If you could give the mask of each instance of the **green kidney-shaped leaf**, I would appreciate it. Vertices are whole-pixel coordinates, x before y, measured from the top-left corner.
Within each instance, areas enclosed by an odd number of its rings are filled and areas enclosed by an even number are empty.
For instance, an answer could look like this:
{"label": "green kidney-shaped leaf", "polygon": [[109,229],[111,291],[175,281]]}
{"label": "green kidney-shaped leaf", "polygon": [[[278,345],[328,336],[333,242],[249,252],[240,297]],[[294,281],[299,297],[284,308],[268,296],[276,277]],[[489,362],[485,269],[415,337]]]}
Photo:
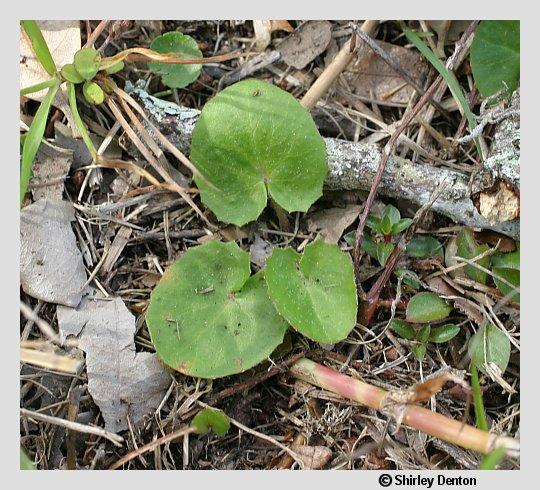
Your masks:
{"label": "green kidney-shaped leaf", "polygon": [[487,324],[487,326],[483,326],[469,339],[468,352],[471,360],[478,369],[486,374],[485,363],[493,363],[498,366],[503,374],[508,365],[510,356],[511,348],[510,341],[503,331],[491,324]]}
{"label": "green kidney-shaped leaf", "polygon": [[494,276],[494,281],[499,291],[505,295],[508,295],[510,300],[517,302],[520,302],[520,294],[508,284],[504,282],[499,278],[501,278],[505,280],[512,285],[519,288],[520,284],[520,270],[511,268],[499,267],[493,267],[492,272],[497,276]]}
{"label": "green kidney-shaped leaf", "polygon": [[74,66],[76,70],[85,80],[89,80],[93,79],[99,70],[100,60],[101,62],[101,56],[98,51],[92,48],[82,48],[74,54]]}
{"label": "green kidney-shaped leaf", "polygon": [[230,427],[230,422],[224,413],[221,410],[206,408],[197,413],[190,425],[195,428],[198,434],[205,434],[210,428],[217,436],[222,436],[226,434]]}
{"label": "green kidney-shaped leaf", "polygon": [[324,343],[334,343],[346,338],[356,324],[357,296],[351,257],[341,251],[338,246],[317,241],[307,246],[302,256],[291,248],[283,249],[275,249],[267,261],[265,275],[271,297],[278,311],[294,328],[310,339]]}
{"label": "green kidney-shaped leaf", "polygon": [[[151,62],[147,65],[152,72],[161,76],[164,84],[173,88],[181,88],[185,87],[196,80],[199,76],[202,68],[202,64],[172,64],[155,62]],[[160,53],[179,53],[184,54],[186,59],[202,58],[203,56],[197,45],[197,43],[191,36],[183,34],[179,32],[167,32],[153,40],[149,48]]]}
{"label": "green kidney-shaped leaf", "polygon": [[447,317],[453,308],[443,299],[434,293],[430,292],[420,292],[415,295],[409,300],[406,311],[406,321],[413,323],[423,323],[441,320]]}
{"label": "green kidney-shaped leaf", "polygon": [[322,188],[327,169],[324,141],[320,135],[310,115],[293,96],[273,85],[255,80],[246,80],[228,87],[206,104],[195,127],[192,138],[191,157],[194,164],[215,188],[211,187],[198,176],[194,177],[203,201],[221,221],[242,225],[257,218],[266,206],[268,193],[286,211],[307,211],[311,204],[322,195]]}
{"label": "green kidney-shaped leaf", "polygon": [[511,93],[518,86],[520,72],[520,22],[513,20],[483,20],[476,30],[473,42],[471,46],[471,66],[475,82],[482,96],[486,97],[500,91],[503,87],[503,81],[507,85]]}
{"label": "green kidney-shaped leaf", "polygon": [[[489,248],[486,244],[481,245],[477,243],[471,230],[465,227],[457,236],[457,256],[470,260],[487,251]],[[466,275],[471,279],[479,283],[483,284],[487,283],[488,274],[476,267],[471,265],[466,265],[464,268]],[[474,262],[485,268],[489,268],[491,259],[490,256],[486,256]]]}
{"label": "green kidney-shaped leaf", "polygon": [[250,277],[249,254],[241,250],[234,242],[224,243],[214,241],[192,248],[168,268],[152,294],[146,318],[152,341],[160,358],[171,367],[187,375],[205,378],[216,378],[245,371],[266,358],[282,341],[288,325],[279,315],[270,301],[266,284],[261,273]]}
{"label": "green kidney-shaped leaf", "polygon": [[456,336],[460,332],[460,327],[454,324],[447,324],[442,326],[436,327],[432,327],[429,337],[429,342],[439,343],[443,343],[447,342]]}

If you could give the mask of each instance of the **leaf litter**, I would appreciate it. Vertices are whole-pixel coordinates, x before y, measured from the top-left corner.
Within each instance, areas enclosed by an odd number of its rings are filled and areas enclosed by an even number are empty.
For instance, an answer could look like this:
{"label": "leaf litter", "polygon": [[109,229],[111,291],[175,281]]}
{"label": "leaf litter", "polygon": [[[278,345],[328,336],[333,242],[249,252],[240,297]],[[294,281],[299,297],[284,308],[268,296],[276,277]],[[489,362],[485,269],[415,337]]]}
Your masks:
{"label": "leaf litter", "polygon": [[99,292],[92,290],[75,309],[58,305],[57,313],[60,335],[64,340],[71,336],[78,336],[78,345],[86,354],[86,364],[88,379],[88,391],[100,409],[105,422],[106,430],[117,433],[129,427],[128,419],[132,424],[136,424],[158,407],[172,381],[169,371],[158,359],[156,353],[136,352],[134,339],[135,329],[135,318],[125,305],[121,298],[106,298]]}

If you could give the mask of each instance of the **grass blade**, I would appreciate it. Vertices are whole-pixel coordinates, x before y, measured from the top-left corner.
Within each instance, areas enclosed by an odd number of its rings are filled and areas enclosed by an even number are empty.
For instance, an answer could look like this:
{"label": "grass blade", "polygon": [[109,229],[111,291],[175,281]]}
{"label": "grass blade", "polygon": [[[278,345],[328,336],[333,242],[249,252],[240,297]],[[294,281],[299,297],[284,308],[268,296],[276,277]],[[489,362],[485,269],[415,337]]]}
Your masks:
{"label": "grass blade", "polygon": [[58,79],[54,77],[50,79],[49,80],[32,85],[28,87],[26,87],[20,90],[20,95],[22,96],[41,91],[41,90],[52,87],[53,86],[58,83]]}
{"label": "grass blade", "polygon": [[20,184],[20,203],[22,203],[28,187],[32,172],[32,165],[43,137],[50,108],[60,85],[59,81],[48,90],[44,99],[40,105],[25,138],[22,153]]}
{"label": "grass blade", "polygon": [[497,465],[501,462],[504,457],[506,453],[506,449],[503,447],[498,447],[486,455],[481,462],[478,469],[481,470],[495,470]]}
{"label": "grass blade", "polygon": [[[476,119],[470,108],[467,100],[454,74],[446,68],[442,62],[424,42],[420,38],[417,34],[402,23],[402,28],[408,40],[413,44],[441,75],[447,84],[460,105],[463,112],[467,119],[470,132],[476,127]],[[481,147],[476,137],[475,144],[480,157],[482,159],[482,154]]]}
{"label": "grass blade", "polygon": [[471,383],[476,423],[477,427],[482,430],[488,431],[488,428],[482,394],[479,381],[478,371],[475,364],[471,363]]}
{"label": "grass blade", "polygon": [[21,20],[21,25],[30,39],[35,55],[49,75],[54,76],[57,71],[56,66],[42,33],[36,21],[32,20]]}

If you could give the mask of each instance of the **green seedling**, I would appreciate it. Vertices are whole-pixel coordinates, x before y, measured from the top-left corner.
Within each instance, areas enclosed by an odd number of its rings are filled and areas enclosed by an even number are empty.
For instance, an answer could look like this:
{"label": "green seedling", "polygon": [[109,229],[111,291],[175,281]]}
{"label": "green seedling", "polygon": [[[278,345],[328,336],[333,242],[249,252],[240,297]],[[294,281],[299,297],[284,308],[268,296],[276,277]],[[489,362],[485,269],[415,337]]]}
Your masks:
{"label": "green seedling", "polygon": [[[156,49],[130,48],[112,57],[102,58],[99,52],[92,48],[83,48],[75,53],[73,62],[65,65],[58,70],[37,22],[32,20],[22,20],[21,25],[28,37],[38,60],[51,78],[32,86],[23,88],[20,92],[21,96],[47,89],[49,89],[33,120],[23,145],[21,161],[20,202],[22,204],[32,173],[32,165],[43,137],[49,112],[55,97],[61,85],[65,83],[67,87],[68,98],[74,121],[94,161],[97,159],[97,152],[78,111],[74,87],[83,83],[82,94],[90,104],[97,105],[101,104],[106,100],[107,88],[112,85],[108,76],[123,69],[125,60],[133,53],[151,60],[161,61],[152,67],[164,78],[165,84],[168,80],[174,86],[184,86],[197,78],[201,69],[198,61],[202,56],[194,40],[179,33],[168,33],[155,40]],[[161,54],[165,49],[168,54]]]}
{"label": "green seedling", "polygon": [[206,408],[197,413],[197,415],[192,419],[191,426],[195,428],[197,434],[205,434],[208,430],[212,430],[216,435],[221,436],[225,435],[229,431],[230,423],[225,414],[220,410],[210,408]]}
{"label": "green seedling", "polygon": [[306,211],[322,194],[322,187],[327,170],[325,145],[310,115],[292,95],[270,84],[255,80],[247,80],[235,84],[222,91],[205,105],[193,131],[191,151],[191,160],[213,188],[196,175],[194,179],[201,193],[202,201],[212,210],[219,220],[240,226],[257,218],[265,207],[269,196],[286,211]]}
{"label": "green seedling", "polygon": [[452,324],[446,324],[441,326],[433,327],[427,324],[417,328],[403,320],[399,319],[393,319],[391,323],[391,327],[394,332],[401,337],[412,342],[410,347],[413,354],[419,361],[423,360],[427,351],[428,342],[441,344],[447,342],[456,336],[460,330],[459,326]]}

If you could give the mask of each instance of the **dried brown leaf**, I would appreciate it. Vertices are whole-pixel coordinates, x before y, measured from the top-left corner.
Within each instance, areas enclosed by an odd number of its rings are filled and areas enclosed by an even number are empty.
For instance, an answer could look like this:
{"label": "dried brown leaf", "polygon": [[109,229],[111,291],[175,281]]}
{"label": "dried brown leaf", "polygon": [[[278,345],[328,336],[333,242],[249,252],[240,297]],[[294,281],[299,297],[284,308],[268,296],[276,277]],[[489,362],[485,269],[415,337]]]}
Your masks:
{"label": "dried brown leaf", "polygon": [[136,352],[134,339],[135,329],[135,319],[120,298],[106,298],[100,293],[93,291],[83,299],[77,308],[57,307],[57,313],[60,336],[64,339],[71,335],[78,336],[79,346],[86,354],[86,361],[89,392],[100,409],[105,421],[105,428],[113,433],[128,429],[128,418],[134,425],[158,407],[172,379],[166,367],[160,362],[155,353]]}
{"label": "dried brown leaf", "polygon": [[70,224],[75,219],[73,206],[68,202],[42,199],[20,210],[20,236],[21,240],[20,259],[20,271],[21,285],[24,291],[31,296],[44,301],[73,307],[78,305],[82,296],[82,289],[86,281],[86,273],[84,269],[82,256],[77,246],[76,239]]}
{"label": "dried brown leaf", "polygon": [[302,69],[319,55],[324,52],[331,40],[331,24],[327,21],[318,20],[316,21],[307,21],[299,27],[286,38],[281,43],[278,47],[283,59],[288,65],[298,69]]}

